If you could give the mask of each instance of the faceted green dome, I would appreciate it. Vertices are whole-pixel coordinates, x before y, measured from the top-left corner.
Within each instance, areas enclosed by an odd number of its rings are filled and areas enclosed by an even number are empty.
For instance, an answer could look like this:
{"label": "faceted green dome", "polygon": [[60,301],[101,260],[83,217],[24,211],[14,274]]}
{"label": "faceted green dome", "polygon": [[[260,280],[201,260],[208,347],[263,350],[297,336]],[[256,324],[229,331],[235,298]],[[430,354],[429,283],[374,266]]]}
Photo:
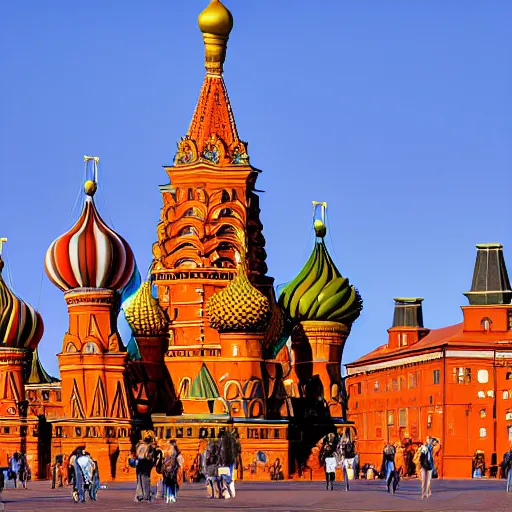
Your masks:
{"label": "faceted green dome", "polygon": [[295,322],[306,321],[331,321],[351,325],[360,314],[362,309],[362,300],[356,288],[350,284],[348,278],[343,277],[337,269],[328,252],[322,237],[317,240],[311,256],[299,274],[283,288],[279,298],[279,305],[284,309],[291,320]]}

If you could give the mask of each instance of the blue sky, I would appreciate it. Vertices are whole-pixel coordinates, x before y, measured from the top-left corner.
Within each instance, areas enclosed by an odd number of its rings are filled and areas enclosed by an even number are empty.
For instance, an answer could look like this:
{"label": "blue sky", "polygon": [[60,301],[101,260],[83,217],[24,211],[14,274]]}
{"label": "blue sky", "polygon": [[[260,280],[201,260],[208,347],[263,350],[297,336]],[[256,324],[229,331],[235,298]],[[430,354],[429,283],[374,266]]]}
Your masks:
{"label": "blue sky", "polygon": [[[472,276],[476,243],[499,241],[505,245],[505,256],[512,267],[511,184],[512,103],[510,22],[512,3],[507,1],[352,1],[225,0],[236,20],[228,48],[225,76],[241,138],[248,141],[252,164],[264,171],[258,180],[269,268],[277,283],[288,281],[300,270],[313,245],[311,200],[328,201],[329,247],[338,267],[359,289],[366,305],[345,347],[345,363],[386,342],[395,296],[424,296],[425,325],[434,328],[459,322]],[[68,322],[63,294],[43,276],[44,253],[53,239],[68,229],[79,213],[73,206],[81,185],[84,154],[101,156],[99,211],[130,242],[142,270],[149,266],[161,205],[159,186],[167,181],[162,165],[172,163],[177,141],[187,130],[203,79],[203,43],[195,20],[207,1],[61,0],[27,0],[0,5],[1,106],[0,139],[1,170],[0,235],[10,238],[5,255],[16,292],[41,310],[47,328],[39,349],[47,370],[58,373],[57,357]]]}

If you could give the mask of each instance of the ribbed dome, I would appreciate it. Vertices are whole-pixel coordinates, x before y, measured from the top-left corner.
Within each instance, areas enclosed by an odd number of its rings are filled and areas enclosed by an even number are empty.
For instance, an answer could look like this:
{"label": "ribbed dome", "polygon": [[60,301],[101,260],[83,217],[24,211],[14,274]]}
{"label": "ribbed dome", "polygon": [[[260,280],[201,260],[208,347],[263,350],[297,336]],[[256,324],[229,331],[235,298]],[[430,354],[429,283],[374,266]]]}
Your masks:
{"label": "ribbed dome", "polygon": [[349,325],[359,316],[362,309],[362,300],[356,288],[349,284],[348,278],[342,277],[331,258],[322,238],[315,242],[315,246],[309,259],[297,277],[284,287],[279,298],[279,304],[287,313],[290,319],[296,322],[308,320],[340,322]]}
{"label": "ribbed dome", "polygon": [[238,268],[237,274],[227,287],[213,295],[208,301],[206,306],[211,326],[221,332],[263,332],[267,327],[267,323],[271,312],[269,300],[250,283],[246,271],[245,267],[242,263]]}
{"label": "ribbed dome", "polygon": [[33,307],[19,298],[12,292],[4,281],[1,274],[4,264],[3,260],[0,257],[0,347],[7,347],[25,349],[32,349],[36,348],[42,336],[44,328],[42,319],[38,312],[35,311]]}
{"label": "ribbed dome", "polygon": [[133,273],[135,262],[131,248],[123,238],[107,226],[98,213],[91,194],[86,198],[82,212],[79,219],[70,231],[57,238],[51,245],[46,253],[45,264],[46,273],[51,281],[63,291],[84,287],[99,288],[118,290],[128,283]]}
{"label": "ribbed dome", "polygon": [[152,296],[151,289],[151,283],[147,281],[142,284],[130,305],[125,312],[126,319],[132,330],[135,335],[143,335],[148,336],[165,334],[168,329],[168,320],[163,310],[160,306],[158,300]]}
{"label": "ribbed dome", "polygon": [[233,18],[231,12],[218,0],[212,0],[206,9],[199,15],[198,22],[201,32],[212,34],[219,36],[228,37],[233,27]]}

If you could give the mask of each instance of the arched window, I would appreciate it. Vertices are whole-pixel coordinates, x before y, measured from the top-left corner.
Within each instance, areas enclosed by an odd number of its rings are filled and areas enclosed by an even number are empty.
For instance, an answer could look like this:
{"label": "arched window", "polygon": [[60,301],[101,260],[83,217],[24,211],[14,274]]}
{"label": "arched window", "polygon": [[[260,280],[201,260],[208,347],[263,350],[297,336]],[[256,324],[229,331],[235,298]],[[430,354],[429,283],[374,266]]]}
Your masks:
{"label": "arched window", "polygon": [[181,267],[184,268],[197,268],[197,264],[194,260],[185,258],[177,261],[175,265],[175,268]]}
{"label": "arched window", "polygon": [[198,218],[203,219],[203,215],[201,211],[197,207],[193,207],[189,209],[183,214],[183,217],[194,217]]}
{"label": "arched window", "polygon": [[482,326],[484,331],[487,332],[491,330],[492,321],[490,318],[486,317],[485,317],[481,320],[481,324]]}
{"label": "arched window", "polygon": [[226,217],[231,217],[233,216],[233,212],[231,208],[225,208],[221,210],[219,214],[219,218]]}
{"label": "arched window", "polygon": [[178,236],[199,236],[199,235],[196,229],[192,226],[186,226],[179,231]]}
{"label": "arched window", "polygon": [[217,235],[220,236],[231,234],[233,234],[235,233],[235,229],[233,226],[225,225],[218,230]]}
{"label": "arched window", "polygon": [[75,345],[71,342],[69,342],[66,347],[66,353],[74,353],[78,352],[78,350]]}
{"label": "arched window", "polygon": [[87,354],[99,354],[100,352],[99,348],[97,344],[93,342],[88,342],[85,346],[83,350],[84,353]]}
{"label": "arched window", "polygon": [[229,193],[225,190],[223,190],[222,193],[221,198],[221,202],[224,203],[231,201]]}

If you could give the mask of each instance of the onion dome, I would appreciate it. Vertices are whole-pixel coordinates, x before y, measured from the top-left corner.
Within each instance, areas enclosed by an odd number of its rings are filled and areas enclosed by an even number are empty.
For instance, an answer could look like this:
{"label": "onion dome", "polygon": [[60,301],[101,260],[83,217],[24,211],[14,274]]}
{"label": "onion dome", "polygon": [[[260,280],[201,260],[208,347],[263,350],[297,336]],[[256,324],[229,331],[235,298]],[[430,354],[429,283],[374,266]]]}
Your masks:
{"label": "onion dome", "polygon": [[211,326],[220,332],[262,332],[266,330],[271,311],[269,300],[251,284],[247,276],[245,265],[239,263],[237,274],[227,287],[213,295],[208,301],[206,306]]}
{"label": "onion dome", "polygon": [[35,311],[33,307],[16,296],[9,288],[3,279],[1,273],[4,266],[4,263],[0,256],[0,347],[6,347],[24,349],[31,349],[35,348],[41,339],[44,330],[42,318],[39,313]]}
{"label": "onion dome", "polygon": [[167,333],[169,323],[164,311],[160,306],[158,300],[154,298],[151,292],[151,283],[146,280],[141,286],[135,295],[131,303],[124,312],[127,321],[135,335],[152,336],[162,335]]}
{"label": "onion dome", "polygon": [[298,275],[282,289],[279,299],[279,303],[286,312],[291,320],[295,322],[306,321],[331,321],[351,325],[355,319],[359,316],[362,309],[362,300],[356,288],[350,284],[348,278],[342,276],[336,267],[328,252],[323,239],[326,233],[325,223],[317,220],[314,227],[317,237],[313,251],[308,261]]}
{"label": "onion dome", "polygon": [[206,9],[198,16],[198,24],[201,31],[203,33],[213,34],[219,36],[228,37],[233,27],[233,18],[231,12],[218,0],[212,0]]}
{"label": "onion dome", "polygon": [[71,230],[56,239],[48,249],[45,259],[45,269],[50,280],[63,291],[67,291],[77,288],[98,288],[118,290],[124,287],[129,281],[132,276],[135,266],[134,255],[128,243],[118,234],[108,227],[99,214],[94,203],[93,197],[97,187],[95,181],[87,180],[84,186],[87,196],[80,217]]}

